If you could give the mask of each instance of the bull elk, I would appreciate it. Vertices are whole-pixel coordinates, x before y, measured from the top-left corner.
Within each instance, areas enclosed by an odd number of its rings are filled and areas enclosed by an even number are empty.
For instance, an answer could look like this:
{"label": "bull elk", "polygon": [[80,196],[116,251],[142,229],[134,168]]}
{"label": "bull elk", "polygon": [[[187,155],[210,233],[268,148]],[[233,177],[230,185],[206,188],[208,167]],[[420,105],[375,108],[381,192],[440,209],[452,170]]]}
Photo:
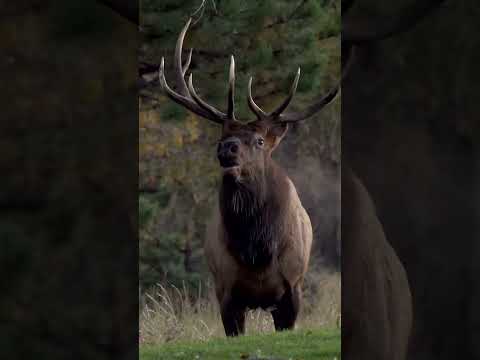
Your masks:
{"label": "bull elk", "polygon": [[382,226],[377,216],[374,205],[364,185],[349,167],[345,165],[342,170],[342,358],[349,360],[406,360],[412,323],[412,307],[410,290],[406,272],[395,252],[386,239]]}
{"label": "bull elk", "polygon": [[192,54],[191,50],[186,61],[182,64],[182,53],[183,41],[190,24],[190,19],[178,37],[175,52],[174,63],[177,91],[172,90],[167,83],[164,72],[164,59],[162,58],[159,75],[161,87],[169,98],[195,114],[223,126],[217,149],[217,155],[222,171],[222,180],[219,195],[219,204],[221,219],[217,237],[206,239],[205,253],[215,284],[216,292],[226,336],[234,336],[245,332],[245,314],[247,309],[262,308],[271,312],[276,330],[293,329],[302,298],[302,285],[308,265],[312,240],[312,226],[308,215],[301,203],[295,187],[286,173],[272,158],[272,154],[287,132],[289,124],[307,119],[333,100],[337,94],[338,86],[310,106],[298,113],[285,111],[295,94],[300,75],[299,69],[286,99],[274,111],[266,112],[257,105],[252,96],[252,77],[248,86],[248,106],[255,116],[254,120],[243,122],[236,120],[234,102],[235,78],[235,62],[232,55],[230,64],[229,79],[228,105],[225,113],[205,102],[194,89],[192,75],[185,81]]}
{"label": "bull elk", "polygon": [[[415,321],[409,281],[404,266],[388,241],[368,190],[350,167],[346,166],[345,154],[354,153],[356,149],[347,149],[351,146],[348,141],[342,141],[342,148],[342,222],[342,358],[346,360],[404,360],[408,357],[409,344],[412,334],[412,325]],[[348,64],[352,64],[354,55],[358,50],[365,50],[376,43],[408,31],[441,6],[446,0],[426,0],[411,2],[399,13],[383,18],[365,16],[365,14],[376,14],[376,11],[365,11],[365,3],[359,0],[342,0],[342,59]],[[352,114],[352,118],[348,118],[349,112],[342,112],[342,121],[350,132],[349,124],[362,125],[358,112]],[[364,166],[364,164],[352,160],[351,165]],[[359,11],[355,12],[356,6]]]}

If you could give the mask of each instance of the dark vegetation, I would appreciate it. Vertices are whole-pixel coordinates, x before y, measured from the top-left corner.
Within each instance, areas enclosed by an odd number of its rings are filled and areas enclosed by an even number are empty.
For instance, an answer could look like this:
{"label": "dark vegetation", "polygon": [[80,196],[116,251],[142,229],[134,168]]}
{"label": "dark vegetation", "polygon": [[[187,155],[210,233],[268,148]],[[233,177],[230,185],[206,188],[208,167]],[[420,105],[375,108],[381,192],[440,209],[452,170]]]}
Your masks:
{"label": "dark vegetation", "polygon": [[0,58],[2,120],[0,124],[0,188],[0,240],[2,247],[0,254],[0,326],[1,340],[0,359],[123,359],[137,354],[136,342],[138,311],[136,220],[137,181],[136,156],[137,117],[136,94],[136,27],[92,1],[26,1],[2,2],[0,14],[1,51]]}

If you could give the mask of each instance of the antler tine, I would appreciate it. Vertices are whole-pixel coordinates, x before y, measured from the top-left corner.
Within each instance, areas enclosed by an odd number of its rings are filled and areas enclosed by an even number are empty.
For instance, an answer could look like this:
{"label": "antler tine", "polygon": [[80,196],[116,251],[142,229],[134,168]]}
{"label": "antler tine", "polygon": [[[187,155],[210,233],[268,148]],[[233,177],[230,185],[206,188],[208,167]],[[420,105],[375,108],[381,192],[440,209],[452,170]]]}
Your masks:
{"label": "antler tine", "polygon": [[248,85],[248,103],[249,107],[253,113],[257,116],[258,119],[262,119],[266,117],[267,117],[267,113],[264,112],[254,101],[252,95],[252,85],[253,77],[250,77]]}
{"label": "antler tine", "polygon": [[[176,45],[174,58],[174,62],[177,84],[179,93],[189,98],[188,88],[184,78],[184,67],[182,63],[182,58],[183,44],[185,36],[191,23],[192,19],[190,18],[184,27],[179,35]],[[188,70],[189,62],[187,59],[187,64],[185,72],[187,68]]]}
{"label": "antler tine", "polygon": [[278,118],[289,105],[294,96],[295,95],[299,80],[301,71],[299,67],[298,69],[294,81],[291,87],[290,92],[288,96],[279,107],[270,113],[269,112],[268,117],[274,119]]}
{"label": "antler tine", "polygon": [[200,116],[213,121],[219,124],[224,124],[225,120],[229,120],[229,116],[203,101],[197,94],[193,86],[192,74],[190,77],[188,86],[185,80],[185,75],[190,65],[192,56],[193,49],[190,50],[188,57],[185,63],[182,66],[182,58],[183,42],[187,31],[191,23],[192,19],[190,18],[180,33],[176,45],[174,59],[174,67],[178,91],[177,93],[169,87],[166,80],[164,70],[164,58],[162,58],[159,74],[159,80],[162,89],[170,99],[186,108],[192,112]]}
{"label": "antler tine", "polygon": [[228,106],[227,115],[229,119],[234,120],[235,120],[234,108],[235,106],[234,98],[235,88],[235,62],[234,57],[232,54],[231,58],[229,74],[229,85],[228,102]]}
{"label": "antler tine", "polygon": [[186,62],[185,63],[182,68],[182,73],[183,79],[188,70],[191,62],[193,52],[193,48],[191,48]]}
{"label": "antler tine", "polygon": [[213,121],[220,124],[223,124],[223,120],[222,120],[202,109],[192,100],[190,98],[177,93],[171,89],[166,81],[164,70],[164,58],[162,58],[160,68],[159,74],[159,78],[160,84],[162,89],[170,99],[179,104],[187,108],[187,109],[200,116]]}
{"label": "antler tine", "polygon": [[319,111],[324,107],[334,100],[338,92],[340,83],[337,86],[330,90],[327,94],[310,106],[301,112],[289,113],[280,114],[278,118],[280,122],[285,123],[291,123],[305,120],[312,116]]}
{"label": "antler tine", "polygon": [[354,62],[355,52],[353,48],[347,53],[346,63],[341,72],[341,77],[337,84],[325,95],[313,104],[308,107],[304,110],[300,112],[288,113],[280,114],[278,119],[282,122],[288,123],[292,123],[305,120],[312,116],[334,100],[339,91],[339,90],[344,79],[347,77]]}

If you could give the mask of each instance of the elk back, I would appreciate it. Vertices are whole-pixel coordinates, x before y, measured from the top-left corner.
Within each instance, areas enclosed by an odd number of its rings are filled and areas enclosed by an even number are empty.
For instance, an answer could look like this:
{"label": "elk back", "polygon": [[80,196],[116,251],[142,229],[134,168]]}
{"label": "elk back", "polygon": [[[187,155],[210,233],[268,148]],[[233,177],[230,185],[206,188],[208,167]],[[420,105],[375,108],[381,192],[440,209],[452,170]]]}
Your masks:
{"label": "elk back", "polygon": [[386,240],[382,226],[377,217],[374,206],[366,189],[350,169],[345,169],[342,174],[342,352],[344,360],[405,360],[407,352],[412,323],[412,307],[410,290],[406,273],[394,250]]}

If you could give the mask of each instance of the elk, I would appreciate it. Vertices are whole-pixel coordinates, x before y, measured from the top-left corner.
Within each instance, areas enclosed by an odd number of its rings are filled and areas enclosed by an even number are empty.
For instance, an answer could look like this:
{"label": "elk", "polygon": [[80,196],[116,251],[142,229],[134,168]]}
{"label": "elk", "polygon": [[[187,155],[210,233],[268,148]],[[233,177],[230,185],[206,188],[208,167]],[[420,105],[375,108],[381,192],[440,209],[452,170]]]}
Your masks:
{"label": "elk", "polygon": [[[403,360],[407,358],[415,318],[409,281],[406,270],[385,233],[371,197],[375,189],[368,190],[349,165],[356,166],[359,171],[370,158],[364,159],[363,165],[356,156],[346,161],[349,154],[361,152],[361,148],[348,149],[352,146],[348,140],[342,142],[342,334],[342,359],[349,360],[375,359],[380,360]],[[349,67],[353,63],[355,53],[367,50],[377,43],[409,30],[438,8],[446,0],[429,0],[413,2],[399,14],[382,19],[365,18],[366,11],[351,12],[356,8],[361,9],[365,4],[355,0],[344,0],[342,4],[342,58]],[[342,121],[349,134],[356,128],[362,128],[361,113],[342,111]],[[379,189],[384,189],[384,185],[379,181]],[[347,71],[342,71],[343,79]]]}
{"label": "elk", "polygon": [[232,55],[230,64],[227,112],[222,112],[199,97],[193,86],[192,73],[188,79],[188,86],[185,79],[192,57],[191,49],[186,62],[182,63],[183,41],[190,24],[189,20],[178,37],[174,58],[174,67],[177,91],[172,90],[165,79],[164,62],[162,57],[159,74],[160,85],[167,97],[199,116],[223,126],[217,149],[217,155],[222,171],[222,178],[219,194],[220,223],[217,236],[206,240],[204,248],[207,261],[215,283],[216,294],[226,335],[235,336],[245,332],[245,315],[247,309],[261,308],[271,311],[276,331],[294,328],[302,297],[302,285],[308,265],[312,240],[312,226],[308,215],[301,203],[295,187],[286,173],[272,158],[272,154],[287,132],[289,124],[304,120],[315,114],[334,99],[338,91],[338,86],[301,112],[285,112],[296,91],[300,75],[298,70],[287,97],[277,108],[268,113],[257,105],[252,96],[252,77],[248,85],[248,104],[256,119],[241,123],[235,116],[234,96],[235,86],[235,61]]}
{"label": "elk", "polygon": [[345,163],[342,167],[342,358],[349,360],[365,360],[370,359],[387,360],[406,360],[413,318],[410,288],[405,269],[387,240],[370,196],[364,185],[351,169]]}

